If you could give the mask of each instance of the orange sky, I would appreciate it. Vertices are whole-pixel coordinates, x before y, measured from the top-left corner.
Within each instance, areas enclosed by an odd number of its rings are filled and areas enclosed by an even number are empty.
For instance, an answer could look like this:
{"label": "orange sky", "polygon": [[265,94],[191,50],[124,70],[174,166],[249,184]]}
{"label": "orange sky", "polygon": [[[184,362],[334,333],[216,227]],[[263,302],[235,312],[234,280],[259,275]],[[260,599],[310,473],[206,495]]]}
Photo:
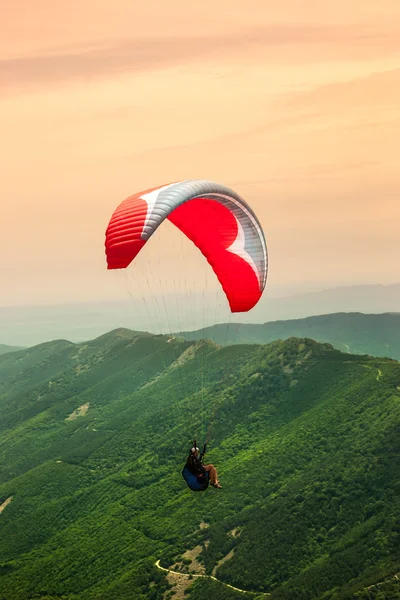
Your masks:
{"label": "orange sky", "polygon": [[[1,175],[0,267],[1,273],[0,305],[60,302],[124,297],[125,291],[104,267],[104,230],[115,206],[129,194],[166,182],[191,178],[210,178],[234,188],[252,205],[264,226],[270,257],[269,289],[274,293],[286,284],[385,283],[400,281],[400,2],[396,0],[301,0],[224,0],[195,3],[181,0],[134,2],[127,0],[101,2],[92,0],[0,0],[0,153]],[[146,259],[162,251],[159,268],[168,283],[176,273],[198,265],[197,255],[184,241],[185,259],[174,254],[176,233],[172,228],[160,231]]]}

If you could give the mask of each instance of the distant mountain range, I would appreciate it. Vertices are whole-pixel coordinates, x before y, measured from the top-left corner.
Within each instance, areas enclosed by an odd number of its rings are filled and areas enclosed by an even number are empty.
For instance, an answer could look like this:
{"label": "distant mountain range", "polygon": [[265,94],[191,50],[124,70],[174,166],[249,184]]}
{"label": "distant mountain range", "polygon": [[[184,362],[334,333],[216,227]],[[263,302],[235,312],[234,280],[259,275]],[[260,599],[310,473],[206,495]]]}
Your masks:
{"label": "distant mountain range", "polygon": [[23,347],[19,346],[12,346],[1,344],[0,345],[0,355],[3,354],[16,351],[23,349]]}
{"label": "distant mountain range", "polygon": [[[58,306],[32,306],[0,307],[0,343],[19,346],[29,346],[54,339],[63,338],[78,342],[93,338],[118,327],[125,327],[130,329],[160,333],[183,330],[193,330],[215,323],[229,320],[229,309],[221,305],[215,310],[215,295],[206,293],[181,296],[171,294],[149,300],[135,299],[124,302],[110,302],[62,305]],[[364,285],[335,288],[281,297],[271,296],[268,286],[264,295],[256,307],[248,313],[239,314],[242,323],[264,323],[279,320],[297,319],[315,315],[344,312],[379,313],[393,313],[400,312],[400,284],[391,285]]]}
{"label": "distant mountain range", "polygon": [[[347,354],[308,339],[291,338],[266,345],[232,345],[221,347],[210,341],[193,341],[120,329],[81,344],[58,340],[0,356],[0,598],[6,600],[107,600],[186,598],[193,600],[236,600],[247,597],[277,600],[398,598],[400,493],[399,482],[400,364],[394,360]],[[197,494],[188,489],[180,473],[194,435],[201,444],[209,433],[207,461],[217,466],[222,487]]]}
{"label": "distant mountain range", "polygon": [[[239,323],[222,323],[192,331],[178,332],[170,335],[188,340],[209,339],[219,345],[242,344],[265,344],[279,339],[283,340],[293,337],[309,338],[321,342],[329,343],[341,351],[354,354],[368,354],[374,356],[389,357],[400,361],[400,313],[369,314],[355,313],[336,313],[325,315],[313,316],[302,319],[270,322],[261,324]],[[0,354],[17,351],[22,348],[17,346],[0,345]]]}
{"label": "distant mountain range", "polygon": [[196,340],[208,338],[221,345],[234,344],[264,344],[280,339],[284,340],[293,337],[310,338],[320,342],[329,342],[337,349],[354,354],[369,354],[375,356],[385,356],[400,360],[400,313],[372,314],[350,313],[337,313],[328,315],[314,316],[303,319],[271,322],[262,324],[242,324],[228,323],[189,332],[183,332],[179,334],[186,340]]}
{"label": "distant mountain range", "polygon": [[[312,315],[321,315],[342,312],[383,313],[400,312],[400,283],[388,285],[368,285],[344,286],[276,298],[268,296],[268,286],[262,299],[249,314],[251,322],[268,322],[278,320],[288,320],[302,318]],[[243,322],[249,322],[246,318]]]}

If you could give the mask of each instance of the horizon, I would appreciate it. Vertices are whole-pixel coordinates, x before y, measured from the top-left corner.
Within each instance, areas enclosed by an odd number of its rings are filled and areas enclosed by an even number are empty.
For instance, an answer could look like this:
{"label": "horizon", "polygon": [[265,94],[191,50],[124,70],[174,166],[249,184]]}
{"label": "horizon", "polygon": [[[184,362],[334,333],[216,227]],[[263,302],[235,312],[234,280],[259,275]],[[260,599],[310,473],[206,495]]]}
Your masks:
{"label": "horizon", "polygon": [[[293,298],[291,297],[318,294],[327,291],[356,289],[370,287],[379,288],[396,287],[400,286],[400,281],[395,281],[388,283],[375,282],[369,283],[358,283],[354,285],[343,283],[321,284],[309,282],[295,286],[286,285],[278,286],[269,291],[269,297],[276,299]],[[65,307],[92,306],[100,306],[120,304],[130,304],[133,299],[128,297],[108,298],[106,297],[101,299],[68,301],[70,302],[61,301],[50,303],[17,303],[0,305],[0,310],[5,309],[17,309],[32,308],[32,309]],[[168,297],[173,297],[177,295],[182,295],[184,297],[202,296],[207,292],[183,292],[180,294],[174,291],[160,293],[159,297],[163,296]],[[223,296],[222,292],[218,291],[219,295]],[[140,299],[143,297],[139,296],[135,299]],[[251,314],[250,310],[247,314]],[[213,293],[209,292],[210,296]]]}
{"label": "horizon", "polygon": [[305,293],[273,297],[265,295],[254,309],[246,313],[231,313],[223,292],[173,294],[148,298],[133,298],[121,300],[24,306],[0,307],[0,344],[29,346],[59,338],[68,339],[74,342],[86,341],[120,327],[134,330],[149,331],[155,334],[171,334],[178,331],[192,331],[221,324],[255,324],[294,320],[340,313],[358,313],[367,315],[398,314],[400,305],[400,284],[387,285],[352,286],[309,291]]}

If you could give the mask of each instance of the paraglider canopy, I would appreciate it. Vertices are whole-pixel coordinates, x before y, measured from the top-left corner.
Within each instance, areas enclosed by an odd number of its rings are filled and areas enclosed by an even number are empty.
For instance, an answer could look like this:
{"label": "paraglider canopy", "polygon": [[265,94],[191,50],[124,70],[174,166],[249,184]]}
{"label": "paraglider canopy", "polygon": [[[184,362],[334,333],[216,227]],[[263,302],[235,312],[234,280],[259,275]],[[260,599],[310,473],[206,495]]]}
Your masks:
{"label": "paraglider canopy", "polygon": [[206,180],[188,180],[157,187],[131,196],[122,202],[114,212],[107,228],[105,245],[108,269],[126,269],[164,220],[168,219],[195,244],[207,259],[220,282],[228,300],[232,312],[245,312],[253,308],[260,298],[266,285],[268,261],[266,243],[260,223],[252,210],[244,200],[232,190],[220,184]]}

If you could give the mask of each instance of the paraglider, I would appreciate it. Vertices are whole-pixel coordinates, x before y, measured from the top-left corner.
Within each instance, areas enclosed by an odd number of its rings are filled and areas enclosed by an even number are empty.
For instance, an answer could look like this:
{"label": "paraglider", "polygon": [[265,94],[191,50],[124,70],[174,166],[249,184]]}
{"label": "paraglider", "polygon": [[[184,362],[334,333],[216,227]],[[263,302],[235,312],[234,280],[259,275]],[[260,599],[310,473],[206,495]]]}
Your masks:
{"label": "paraglider", "polygon": [[[156,187],[137,193],[127,198],[116,208],[107,227],[105,243],[108,270],[126,269],[144,247],[149,239],[166,219],[172,223],[195,244],[210,264],[224,291],[232,313],[247,312],[255,306],[261,297],[267,281],[268,260],[266,242],[261,225],[251,208],[236,192],[221,184],[206,180],[186,180]],[[181,474],[192,491],[204,491],[210,485],[221,489],[215,466],[203,464],[206,445],[200,456],[195,442]]]}
{"label": "paraglider", "polygon": [[204,458],[206,451],[206,444],[204,445],[202,453],[199,456],[199,449],[196,441],[194,441],[182,473],[182,475],[191,491],[203,491],[207,488],[209,484],[216,488],[222,489],[218,477],[216,469],[213,464],[204,464]]}
{"label": "paraglider", "polygon": [[207,259],[220,282],[228,300],[232,312],[247,312],[257,304],[266,285],[268,261],[266,243],[260,223],[252,210],[237,193],[220,184],[206,180],[188,180],[158,187],[130,196],[121,203],[114,212],[107,228],[105,245],[108,269],[126,269],[166,218],[171,222],[195,244]]}

